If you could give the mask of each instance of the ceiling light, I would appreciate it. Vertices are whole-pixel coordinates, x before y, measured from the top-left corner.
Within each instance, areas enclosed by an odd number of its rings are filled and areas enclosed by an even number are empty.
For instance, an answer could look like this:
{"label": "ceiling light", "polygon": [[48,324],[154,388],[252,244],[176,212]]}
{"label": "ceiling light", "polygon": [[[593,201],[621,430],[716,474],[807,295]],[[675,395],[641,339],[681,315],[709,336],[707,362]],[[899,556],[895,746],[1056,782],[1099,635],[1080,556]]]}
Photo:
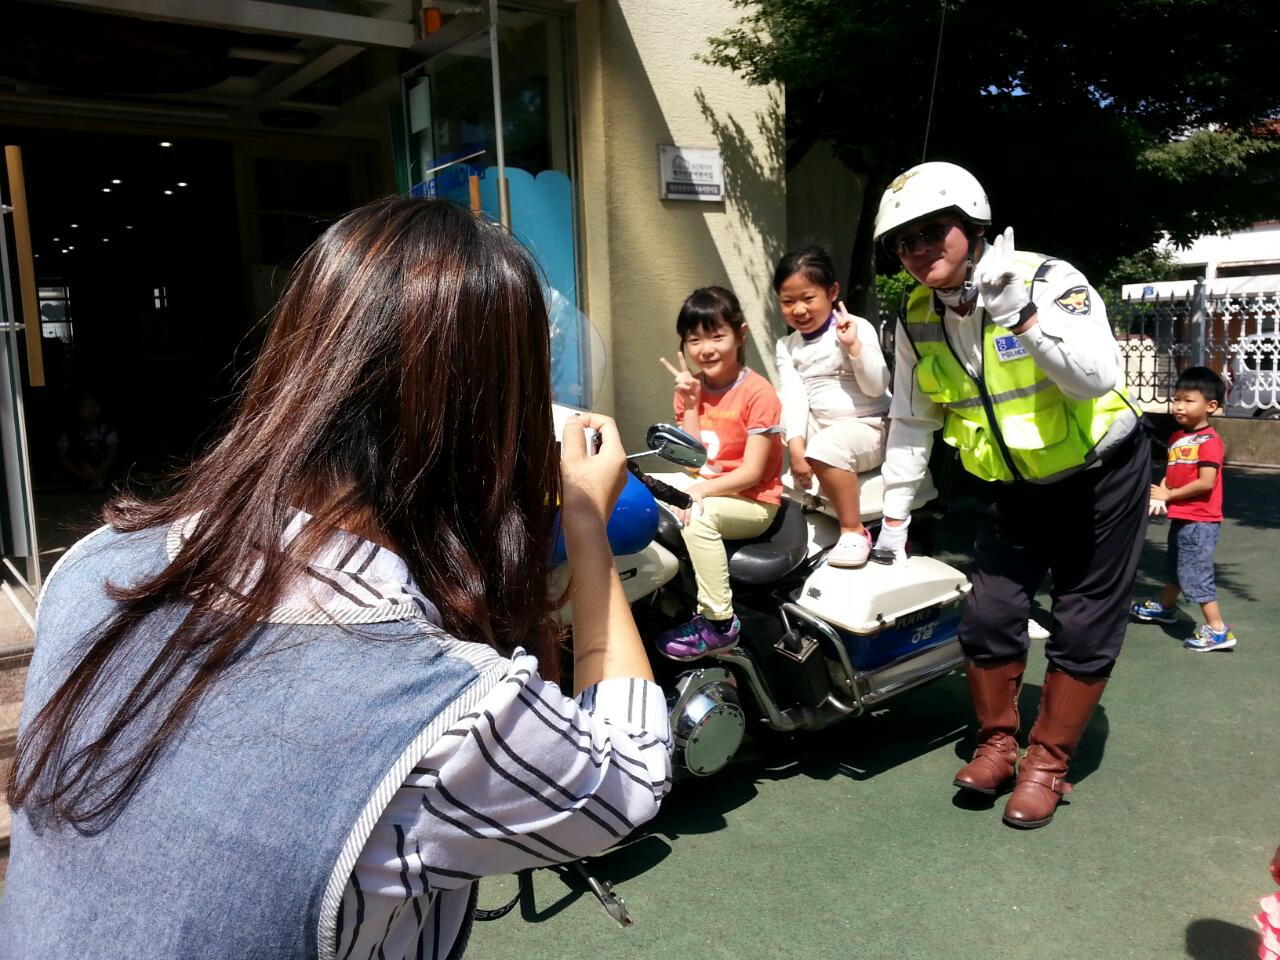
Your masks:
{"label": "ceiling light", "polygon": [[160,141],[159,146],[163,148],[168,148],[173,146],[172,142],[168,141]]}
{"label": "ceiling light", "polygon": [[56,243],[56,242],[60,242],[60,238],[55,237],[51,239],[53,240],[52,241]]}
{"label": "ceiling light", "polygon": [[69,245],[68,250],[73,250],[75,249],[74,245]]}
{"label": "ceiling light", "polygon": [[111,183],[114,184],[118,185],[122,183],[123,182],[119,179],[112,179]]}
{"label": "ceiling light", "polygon": [[128,230],[132,230],[134,226],[130,225],[125,225],[125,229]]}
{"label": "ceiling light", "polygon": [[78,228],[78,224],[74,223],[73,223],[69,225],[72,228]]}
{"label": "ceiling light", "polygon": [[179,187],[187,187],[189,183],[180,181],[175,184]]}
{"label": "ceiling light", "polygon": [[166,195],[172,195],[174,191],[167,189],[162,192]]}
{"label": "ceiling light", "polygon": [[113,190],[109,187],[104,187],[103,189],[102,187],[102,192],[110,193]]}
{"label": "ceiling light", "polygon": [[104,238],[106,237],[102,238],[102,242],[109,242],[109,238]]}
{"label": "ceiling light", "polygon": [[64,254],[65,254],[69,251],[65,248],[60,251]]}

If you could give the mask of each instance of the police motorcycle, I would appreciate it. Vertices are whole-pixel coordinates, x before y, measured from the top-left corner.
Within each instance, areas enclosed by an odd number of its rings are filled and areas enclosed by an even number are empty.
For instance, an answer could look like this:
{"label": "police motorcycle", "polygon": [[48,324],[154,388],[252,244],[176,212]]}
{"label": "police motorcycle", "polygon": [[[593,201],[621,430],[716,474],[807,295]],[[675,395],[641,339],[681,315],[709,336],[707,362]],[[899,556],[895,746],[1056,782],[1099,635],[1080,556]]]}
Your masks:
{"label": "police motorcycle", "polygon": [[[902,560],[878,554],[862,569],[831,568],[823,560],[841,532],[833,509],[824,499],[797,488],[787,474],[783,504],[771,526],[759,538],[726,542],[735,607],[743,626],[740,645],[691,662],[670,661],[653,651],[651,659],[657,680],[666,690],[675,745],[673,768],[677,775],[709,776],[724,768],[738,751],[750,726],[781,732],[814,731],[864,713],[888,699],[948,673],[964,661],[956,635],[964,599],[971,587],[963,573],[933,557],[913,554]],[[670,424],[656,424],[647,431],[646,449],[628,457],[631,475],[608,525],[616,566],[640,633],[647,639],[691,616],[697,592],[676,517],[658,503],[687,507],[692,500],[680,490],[698,479],[692,472],[644,473],[636,461],[653,456],[691,472],[706,463],[706,448],[688,433]],[[860,475],[863,522],[872,528],[879,523],[883,486],[878,470]],[[938,495],[931,482],[924,484],[912,508],[917,511]],[[552,585],[567,584],[568,564],[560,551]],[[573,411],[556,408],[556,425],[561,428]],[[572,624],[572,610],[565,609],[564,620]]]}

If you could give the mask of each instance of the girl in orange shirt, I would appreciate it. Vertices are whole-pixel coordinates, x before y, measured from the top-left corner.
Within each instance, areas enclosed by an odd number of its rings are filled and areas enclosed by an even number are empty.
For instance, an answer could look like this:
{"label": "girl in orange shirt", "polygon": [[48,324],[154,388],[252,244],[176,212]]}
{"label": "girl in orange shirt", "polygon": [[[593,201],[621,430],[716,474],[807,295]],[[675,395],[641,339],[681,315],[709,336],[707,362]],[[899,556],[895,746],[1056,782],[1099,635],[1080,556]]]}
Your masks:
{"label": "girl in orange shirt", "polygon": [[[683,524],[682,535],[697,579],[698,614],[689,622],[660,634],[656,642],[660,651],[674,660],[695,659],[710,651],[727,649],[737,645],[741,627],[733,608],[724,538],[745,540],[766,532],[781,504],[782,451],[780,437],[781,403],[770,381],[741,363],[747,326],[739,303],[732,291],[714,286],[695,290],[683,304],[676,322],[681,344],[678,369],[664,359],[660,360],[675,379],[674,409],[682,427],[705,444],[709,455],[700,480],[687,490],[694,502],[688,510],[674,510]],[[695,374],[686,366],[686,355],[700,370]]]}

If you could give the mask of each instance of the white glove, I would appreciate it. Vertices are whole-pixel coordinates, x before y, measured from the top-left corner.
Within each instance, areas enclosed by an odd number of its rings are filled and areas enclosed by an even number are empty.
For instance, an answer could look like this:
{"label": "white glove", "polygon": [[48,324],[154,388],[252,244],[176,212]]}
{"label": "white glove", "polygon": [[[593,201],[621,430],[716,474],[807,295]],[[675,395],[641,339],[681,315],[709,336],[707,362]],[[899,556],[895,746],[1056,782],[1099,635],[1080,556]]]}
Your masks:
{"label": "white glove", "polygon": [[891,554],[894,560],[906,560],[907,533],[910,523],[910,515],[900,525],[892,526],[887,522],[883,522],[875,545],[872,553]]}
{"label": "white glove", "polygon": [[1014,229],[1009,225],[1001,236],[997,236],[977,267],[975,280],[981,294],[983,305],[993,322],[1008,330],[1020,324],[1020,311],[1030,302],[1025,283],[1017,273],[1014,263]]}

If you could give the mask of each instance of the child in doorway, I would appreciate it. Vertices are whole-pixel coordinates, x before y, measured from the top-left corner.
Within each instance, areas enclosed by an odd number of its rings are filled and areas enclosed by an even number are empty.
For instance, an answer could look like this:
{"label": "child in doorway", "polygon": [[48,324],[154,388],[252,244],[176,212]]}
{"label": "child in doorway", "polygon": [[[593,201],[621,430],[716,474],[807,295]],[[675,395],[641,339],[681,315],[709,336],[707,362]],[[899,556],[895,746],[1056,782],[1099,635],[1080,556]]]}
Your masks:
{"label": "child in doorway", "polygon": [[56,446],[59,462],[65,471],[79,481],[83,488],[96,491],[105,489],[119,448],[118,434],[114,428],[103,420],[101,403],[95,395],[85,393],[76,403],[76,419],[58,437]]}
{"label": "child in doorway", "polygon": [[1222,378],[1206,367],[1192,367],[1180,374],[1175,386],[1172,414],[1180,427],[1169,440],[1167,470],[1162,482],[1151,487],[1151,513],[1169,516],[1166,586],[1159,599],[1135,603],[1130,610],[1136,619],[1146,622],[1171,623],[1176,620],[1176,603],[1180,593],[1200,605],[1206,621],[1185,644],[1189,649],[1203,652],[1233,648],[1237,639],[1222,617],[1215,591],[1213,553],[1219,538],[1222,518],[1222,465],[1225,451],[1221,439],[1209,423],[1210,416],[1220,407],[1225,392]]}
{"label": "child in doorway", "polygon": [[[683,525],[682,534],[696,578],[698,611],[690,622],[662,633],[655,641],[659,651],[675,660],[691,660],[713,651],[728,649],[739,643],[740,623],[734,612],[724,539],[749,539],[767,531],[781,505],[781,445],[777,437],[782,406],[769,380],[742,365],[742,352],[747,327],[737,297],[728,289],[712,286],[694,291],[682,305],[676,324],[681,346],[678,370],[663,357],[660,361],[675,378],[674,410],[681,427],[704,443],[709,455],[698,482],[686,489],[694,502],[689,510],[674,510]],[[685,355],[701,370],[695,374],[686,366]]]}
{"label": "child in doorway", "polygon": [[884,458],[885,419],[890,403],[890,375],[873,326],[867,320],[849,314],[838,300],[839,288],[830,256],[822,247],[808,246],[786,254],[778,263],[772,280],[785,320],[795,331],[777,342],[776,360],[782,385],[783,425],[791,462],[791,473],[802,489],[808,489],[815,476],[837,513],[842,535],[825,559],[831,566],[860,567],[867,562],[871,547],[870,535],[861,521],[858,474],[879,466]]}

